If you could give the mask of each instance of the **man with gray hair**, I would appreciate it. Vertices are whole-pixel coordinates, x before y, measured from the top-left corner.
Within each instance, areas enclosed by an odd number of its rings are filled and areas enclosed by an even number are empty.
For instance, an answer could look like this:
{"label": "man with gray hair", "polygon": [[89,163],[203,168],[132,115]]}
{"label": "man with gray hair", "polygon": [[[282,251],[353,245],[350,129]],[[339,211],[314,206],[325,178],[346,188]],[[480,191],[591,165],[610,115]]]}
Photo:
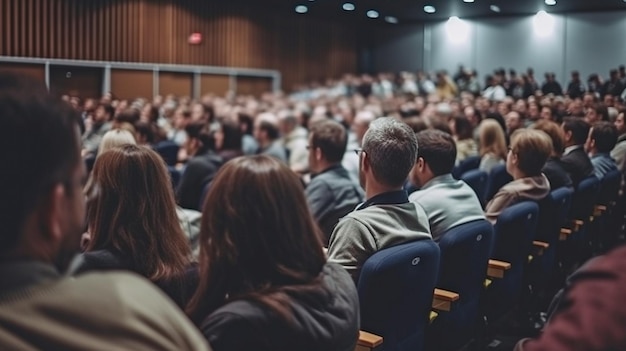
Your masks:
{"label": "man with gray hair", "polygon": [[374,253],[385,248],[420,239],[432,240],[428,218],[420,204],[409,203],[407,192],[403,190],[403,185],[417,158],[418,145],[415,134],[409,126],[392,118],[379,118],[371,123],[369,129],[364,135],[362,149],[357,151],[360,157],[360,169],[359,176],[361,185],[365,190],[366,201],[358,206],[355,210],[339,221],[330,238],[328,254],[330,261],[341,264],[351,275],[356,284],[358,281],[362,265]]}

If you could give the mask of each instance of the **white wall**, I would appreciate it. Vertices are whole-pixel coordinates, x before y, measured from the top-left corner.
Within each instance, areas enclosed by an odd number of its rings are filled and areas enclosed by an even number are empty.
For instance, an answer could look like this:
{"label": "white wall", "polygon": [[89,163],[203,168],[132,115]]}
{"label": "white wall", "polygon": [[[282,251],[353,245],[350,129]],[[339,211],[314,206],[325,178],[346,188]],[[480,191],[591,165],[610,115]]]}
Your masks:
{"label": "white wall", "polygon": [[423,62],[422,68],[427,71],[446,69],[453,74],[461,63],[464,67],[477,69],[481,77],[497,68],[514,69],[521,73],[531,66],[535,69],[535,75],[541,82],[546,71],[554,72],[563,86],[567,83],[571,70],[579,70],[584,80],[591,73],[598,73],[606,77],[610,69],[626,63],[626,11],[568,14],[551,14],[553,21],[553,30],[543,36],[537,34],[533,16],[463,20],[464,26],[463,35],[467,37],[464,41],[455,42],[455,37],[450,37],[447,21],[425,24],[423,28],[423,49],[418,53],[415,47],[416,41],[411,44],[396,40],[395,45],[379,46],[373,49],[373,55],[378,58],[375,63],[375,70],[396,69],[413,69],[413,67],[404,68],[397,64],[389,65],[384,58],[403,57],[402,61],[395,62],[401,64],[412,56],[420,56],[410,62]]}

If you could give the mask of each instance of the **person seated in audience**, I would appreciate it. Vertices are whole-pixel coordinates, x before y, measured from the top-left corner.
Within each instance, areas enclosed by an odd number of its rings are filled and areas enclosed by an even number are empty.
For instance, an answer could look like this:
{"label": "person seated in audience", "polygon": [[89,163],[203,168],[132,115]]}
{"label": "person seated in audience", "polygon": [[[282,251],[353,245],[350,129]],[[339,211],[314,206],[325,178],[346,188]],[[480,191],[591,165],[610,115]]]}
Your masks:
{"label": "person seated in audience", "polygon": [[277,117],[269,112],[258,115],[254,123],[254,136],[260,148],[257,150],[257,154],[265,154],[274,157],[283,162],[288,163],[288,158],[287,151],[280,139],[279,123]]}
{"label": "person seated in audience", "polygon": [[178,308],[145,278],[127,273],[91,273],[72,278],[63,274],[79,248],[85,213],[85,198],[81,189],[86,176],[81,156],[78,115],[69,105],[49,94],[44,84],[14,74],[0,73],[0,114],[6,134],[0,141],[0,159],[12,166],[0,175],[1,192],[0,201],[3,217],[3,230],[0,238],[0,350],[36,349],[41,350],[209,350],[206,341]]}
{"label": "person seated in audience", "polygon": [[565,148],[561,159],[561,163],[570,176],[575,187],[585,178],[593,175],[593,166],[589,157],[583,148],[589,133],[590,125],[582,119],[574,117],[569,117],[564,120],[562,127],[565,138]]}
{"label": "person seated in audience", "polygon": [[191,252],[186,238],[179,223],[176,211],[176,205],[167,170],[161,157],[151,149],[134,145],[126,145],[107,151],[98,157],[92,175],[90,186],[84,190],[88,199],[87,216],[89,239],[82,261],[76,271],[78,273],[95,270],[130,270],[147,278],[163,289],[179,306],[184,307],[197,283],[197,270],[190,263]]}
{"label": "person seated in audience", "polygon": [[606,106],[602,104],[597,104],[587,109],[585,117],[585,121],[590,125],[594,124],[601,121],[609,121],[609,112]]}
{"label": "person seated in audience", "polygon": [[325,120],[313,124],[309,132],[308,142],[309,154],[309,164],[312,174],[311,181],[308,185],[305,193],[311,212],[325,235],[324,245],[327,245],[331,233],[337,223],[337,220],[353,210],[363,199],[364,194],[361,188],[354,184],[347,171],[341,164],[346,148],[347,138],[346,129],[339,123],[332,120]]}
{"label": "person seated in audience", "polygon": [[187,107],[181,106],[175,110],[173,118],[173,127],[168,133],[168,140],[174,141],[178,145],[182,147],[186,142],[188,138],[186,131],[186,127],[191,121],[191,112]]}
{"label": "person seated in audience", "polygon": [[348,273],[339,265],[327,262],[323,251],[320,232],[308,208],[299,178],[284,163],[266,155],[239,157],[227,163],[219,172],[203,209],[200,260],[200,284],[187,308],[187,312],[200,329],[215,351],[246,350],[353,350],[358,336],[359,308],[357,293]]}
{"label": "person seated in audience", "polygon": [[347,170],[355,184],[359,185],[359,157],[356,153],[355,150],[359,149],[362,145],[363,138],[368,129],[371,122],[376,119],[376,115],[372,112],[368,110],[357,112],[353,121],[348,135],[354,135],[354,140],[351,141],[348,137],[348,146],[342,162],[343,167]]}
{"label": "person seated in audience", "polygon": [[468,119],[462,116],[454,117],[450,120],[449,125],[456,144],[457,152],[456,165],[468,157],[478,155],[477,145],[473,137],[473,130]]}
{"label": "person seated in audience", "polygon": [[616,145],[611,152],[611,157],[616,161],[617,167],[623,172],[621,173],[626,173],[626,123],[625,125],[626,110],[621,110],[616,119],[614,123],[618,133],[618,137]]}
{"label": "person seated in audience", "polygon": [[501,126],[495,119],[484,119],[479,126],[479,135],[480,153],[481,159],[479,169],[488,173],[490,172],[492,168],[505,162],[507,150],[505,135]]}
{"label": "person seated in audience", "polygon": [[421,206],[425,211],[428,218],[433,240],[439,241],[444,233],[453,227],[472,221],[485,218],[480,202],[474,191],[463,181],[454,179],[451,173],[456,159],[456,146],[452,137],[444,132],[430,129],[417,133],[417,139],[419,148],[417,161],[410,174],[410,181],[420,189],[409,196],[409,200]]}
{"label": "person seated in audience", "polygon": [[130,144],[136,145],[136,141],[134,135],[130,132],[126,130],[120,129],[113,129],[106,133],[103,137],[98,149],[98,156],[109,150],[123,145]]}
{"label": "person seated in audience", "polygon": [[487,219],[494,224],[501,212],[508,207],[524,200],[539,201],[546,197],[550,191],[550,183],[541,171],[552,151],[552,145],[550,137],[545,133],[539,130],[529,129],[523,129],[516,132],[513,136],[506,163],[507,172],[513,177],[513,181],[503,186],[486,206],[485,211]]}
{"label": "person seated in audience", "polygon": [[283,144],[286,149],[289,156],[288,159],[288,164],[293,171],[300,174],[306,173],[309,169],[307,144],[308,140],[307,135],[307,130],[299,124],[299,120],[293,111],[284,111],[279,116],[279,123]]}
{"label": "person seated in audience", "polygon": [[354,280],[357,284],[362,266],[367,259],[376,252],[385,248],[411,241],[423,239],[431,239],[428,218],[422,207],[414,203],[409,202],[407,193],[403,189],[404,183],[417,159],[418,147],[415,134],[407,124],[388,117],[376,119],[371,124],[363,139],[363,145],[360,151],[360,180],[365,192],[366,201],[339,221],[331,236],[328,251],[329,261],[338,263],[348,270]]}
{"label": "person seated in audience", "polygon": [[254,122],[253,118],[249,115],[240,112],[237,116],[237,120],[239,124],[242,135],[242,150],[245,155],[253,155],[257,152],[259,147],[257,142],[253,135],[252,135],[254,127]]}
{"label": "person seated in audience", "polygon": [[229,161],[232,159],[243,155],[242,146],[242,135],[240,127],[238,123],[230,119],[225,119],[220,122],[217,128],[214,132],[215,144],[218,155],[222,158],[224,163]]}
{"label": "person seated in audience", "polygon": [[533,125],[532,129],[541,130],[549,136],[552,142],[552,151],[550,156],[541,170],[550,182],[551,190],[555,190],[561,187],[572,187],[573,183],[569,174],[561,163],[560,158],[563,152],[564,146],[564,134],[563,130],[559,125],[552,121],[542,120]]}
{"label": "person seated in audience", "polygon": [[507,135],[510,139],[510,137],[515,131],[519,129],[524,128],[524,124],[521,117],[519,112],[515,111],[513,111],[508,113],[505,117],[505,121],[507,130]]}
{"label": "person seated in audience", "polygon": [[186,153],[192,157],[188,162],[181,177],[176,193],[178,204],[185,209],[192,209],[196,210],[200,209],[201,198],[203,190],[211,181],[223,163],[223,159],[215,153],[215,139],[213,133],[211,132],[209,124],[201,121],[191,122],[185,129],[188,139],[185,144]]}
{"label": "person seated in audience", "polygon": [[514,351],[573,350],[597,351],[612,350],[626,350],[626,306],[623,302],[623,297],[626,293],[626,246],[622,246],[605,255],[590,260],[574,273],[568,280],[565,288],[556,298],[551,307],[552,311],[548,322],[540,336],[530,339],[522,339],[516,346]]}
{"label": "person seated in audience", "polygon": [[83,148],[82,152],[82,156],[95,155],[97,151],[102,138],[112,127],[111,121],[112,121],[115,111],[112,106],[104,104],[99,104],[96,108],[91,121],[86,123],[86,130],[82,137]]}
{"label": "person seated in audience", "polygon": [[156,125],[144,121],[140,121],[134,124],[135,129],[136,133],[135,136],[137,144],[146,146],[151,147],[157,144],[157,137],[158,131]]}
{"label": "person seated in audience", "polygon": [[617,142],[618,135],[616,127],[611,122],[598,122],[590,128],[589,135],[585,147],[586,151],[589,153],[594,170],[594,175],[600,180],[609,172],[618,169],[615,161],[610,155]]}

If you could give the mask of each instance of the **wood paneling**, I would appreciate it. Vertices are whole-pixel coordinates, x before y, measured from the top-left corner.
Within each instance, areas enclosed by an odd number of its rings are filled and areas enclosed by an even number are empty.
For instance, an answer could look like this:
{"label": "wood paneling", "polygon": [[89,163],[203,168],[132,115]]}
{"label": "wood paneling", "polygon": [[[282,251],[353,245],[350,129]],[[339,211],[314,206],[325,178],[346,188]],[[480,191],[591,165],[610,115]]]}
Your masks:
{"label": "wood paneling", "polygon": [[132,99],[140,97],[151,97],[153,94],[153,71],[139,70],[113,69],[111,71],[111,90],[116,97],[124,99]]}
{"label": "wood paneling", "polygon": [[180,96],[193,97],[193,74],[189,73],[165,72],[159,72],[159,94],[162,95],[175,94],[173,95]]}
{"label": "wood paneling", "polygon": [[82,67],[75,67],[50,65],[50,91],[55,94],[60,95],[64,95],[77,96],[83,98],[96,98],[101,96],[104,72],[102,68]]}
{"label": "wood paneling", "polygon": [[237,76],[237,93],[243,95],[253,95],[259,97],[262,93],[266,92],[271,91],[272,85],[272,80],[268,78],[259,77],[255,77]]}
{"label": "wood paneling", "polygon": [[[113,61],[169,63],[275,69],[282,71],[284,88],[289,89],[296,83],[356,71],[356,29],[350,24],[316,20],[305,16],[289,16],[272,12],[270,7],[264,11],[234,2],[201,0],[0,0],[0,55],[16,56]],[[194,31],[204,36],[200,45],[189,45],[188,38]]]}
{"label": "wood paneling", "polygon": [[201,77],[201,81],[200,94],[203,95],[210,94],[214,94],[220,96],[224,96],[229,91],[230,87],[230,77],[226,76],[212,75],[203,74]]}
{"label": "wood paneling", "polygon": [[16,73],[28,75],[37,79],[41,81],[45,81],[45,66],[42,64],[30,64],[14,63],[10,63],[0,62],[0,70],[4,70],[9,71]]}

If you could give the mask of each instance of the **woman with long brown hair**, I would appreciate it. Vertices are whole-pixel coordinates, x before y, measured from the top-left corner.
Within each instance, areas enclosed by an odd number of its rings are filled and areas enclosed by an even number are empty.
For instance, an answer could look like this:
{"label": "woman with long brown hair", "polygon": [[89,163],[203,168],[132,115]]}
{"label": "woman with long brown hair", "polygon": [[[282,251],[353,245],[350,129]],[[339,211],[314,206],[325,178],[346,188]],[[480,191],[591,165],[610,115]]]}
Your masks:
{"label": "woman with long brown hair", "polygon": [[230,350],[353,350],[358,333],[358,300],[354,284],[346,271],[338,265],[327,262],[322,247],[321,234],[308,208],[299,179],[287,166],[270,157],[261,155],[236,158],[229,162],[218,172],[204,205],[200,241],[200,283],[186,311],[204,334],[215,351]]}
{"label": "woman with long brown hair", "polygon": [[180,306],[185,305],[197,283],[197,269],[192,265],[190,247],[179,223],[176,213],[176,205],[167,170],[164,162],[158,154],[149,148],[135,145],[125,145],[100,154],[95,164],[90,185],[85,191],[88,198],[87,213],[87,222],[90,239],[83,255],[83,261],[78,271],[122,269],[133,271],[144,276],[159,286]]}
{"label": "woman with long brown hair", "polygon": [[484,119],[479,126],[479,151],[481,158],[479,169],[488,173],[497,165],[504,164],[506,159],[508,150],[507,151],[506,138],[502,126],[494,119]]}

